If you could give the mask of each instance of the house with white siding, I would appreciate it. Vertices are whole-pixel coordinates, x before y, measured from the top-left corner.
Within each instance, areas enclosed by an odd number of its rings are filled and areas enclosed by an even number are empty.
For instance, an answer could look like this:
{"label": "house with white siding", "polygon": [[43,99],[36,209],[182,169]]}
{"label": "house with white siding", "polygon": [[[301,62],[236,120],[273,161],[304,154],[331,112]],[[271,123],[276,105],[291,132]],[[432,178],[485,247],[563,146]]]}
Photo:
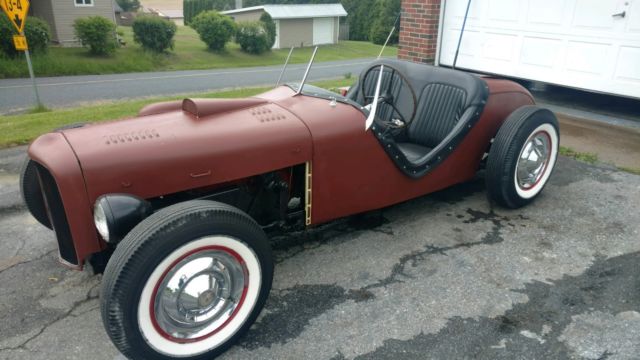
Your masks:
{"label": "house with white siding", "polygon": [[116,22],[114,0],[37,0],[30,3],[30,15],[40,17],[48,23],[51,29],[52,41],[63,46],[80,46],[79,42],[75,36],[73,27],[74,21],[78,18],[98,15]]}

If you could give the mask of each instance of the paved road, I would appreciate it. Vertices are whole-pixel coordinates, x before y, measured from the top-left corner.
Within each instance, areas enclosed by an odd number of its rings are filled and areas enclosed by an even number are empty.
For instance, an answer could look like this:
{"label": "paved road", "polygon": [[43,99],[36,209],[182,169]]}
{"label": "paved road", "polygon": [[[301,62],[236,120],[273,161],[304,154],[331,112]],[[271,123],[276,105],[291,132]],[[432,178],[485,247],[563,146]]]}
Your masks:
{"label": "paved road", "polygon": [[[560,158],[554,175],[541,197],[532,205],[516,211],[489,208],[481,179],[386,209],[377,220],[338,223],[307,238],[293,238],[278,245],[274,288],[263,314],[245,338],[221,358],[230,359],[639,359],[640,339],[640,176]],[[56,247],[53,234],[35,222],[18,203],[17,170],[24,148],[0,150],[0,359],[121,359],[103,331],[98,308],[100,276],[67,270],[56,263]]]}
{"label": "paved road", "polygon": [[[139,97],[157,96],[201,92],[219,89],[263,85],[274,85],[283,66],[258,67],[211,70],[202,70],[102,75],[38,78],[38,83],[42,100],[48,107],[66,107],[83,103],[110,100],[129,99]],[[12,112],[31,107],[33,103],[33,92],[29,79],[0,79],[0,114]],[[315,63],[309,76],[310,80],[324,79],[341,77],[348,73],[357,74],[373,59],[357,59],[355,60]],[[301,81],[306,64],[289,65],[283,81]]]}

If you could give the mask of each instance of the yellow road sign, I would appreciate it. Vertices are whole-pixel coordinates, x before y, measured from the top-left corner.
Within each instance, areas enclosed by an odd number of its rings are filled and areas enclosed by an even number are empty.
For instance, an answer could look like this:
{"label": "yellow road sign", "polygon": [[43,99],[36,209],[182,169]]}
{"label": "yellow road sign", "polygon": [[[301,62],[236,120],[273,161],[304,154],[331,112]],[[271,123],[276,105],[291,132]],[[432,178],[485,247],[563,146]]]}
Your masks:
{"label": "yellow road sign", "polygon": [[22,35],[14,35],[13,38],[15,48],[19,51],[24,51],[28,49],[27,40],[26,41],[26,36]]}
{"label": "yellow road sign", "polygon": [[0,5],[20,34],[23,31],[29,7],[29,0],[0,0]]}

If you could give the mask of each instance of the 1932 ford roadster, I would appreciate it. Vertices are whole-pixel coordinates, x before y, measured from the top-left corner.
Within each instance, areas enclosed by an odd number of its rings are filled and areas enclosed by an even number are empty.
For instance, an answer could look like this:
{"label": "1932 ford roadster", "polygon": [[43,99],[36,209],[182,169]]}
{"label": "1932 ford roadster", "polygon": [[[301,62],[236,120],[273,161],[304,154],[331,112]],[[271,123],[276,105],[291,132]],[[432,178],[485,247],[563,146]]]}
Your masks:
{"label": "1932 ford roadster", "polygon": [[31,144],[21,183],[24,200],[36,219],[56,232],[61,262],[80,269],[87,260],[95,265],[113,251],[104,271],[100,305],[105,330],[122,354],[132,358],[168,358],[211,359],[232,345],[254,323],[270,291],[274,266],[267,234],[271,229],[299,230],[357,213],[378,209],[470,180],[483,166],[490,200],[512,209],[531,203],[547,183],[557,157],[559,139],[558,122],[550,111],[535,106],[532,96],[515,82],[396,60],[377,60],[367,67],[345,96],[302,83],[284,85],[254,97],[243,99],[189,99],[146,106],[135,118],[114,122],[66,128],[40,136]]}

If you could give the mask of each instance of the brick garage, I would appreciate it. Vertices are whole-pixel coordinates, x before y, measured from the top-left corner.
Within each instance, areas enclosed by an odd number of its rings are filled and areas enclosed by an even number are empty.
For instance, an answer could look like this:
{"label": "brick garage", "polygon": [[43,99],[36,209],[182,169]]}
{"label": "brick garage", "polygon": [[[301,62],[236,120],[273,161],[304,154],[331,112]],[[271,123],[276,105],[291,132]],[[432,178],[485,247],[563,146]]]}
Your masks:
{"label": "brick garage", "polygon": [[398,56],[400,59],[423,63],[433,64],[436,53],[441,0],[402,0],[402,18],[400,27]]}

